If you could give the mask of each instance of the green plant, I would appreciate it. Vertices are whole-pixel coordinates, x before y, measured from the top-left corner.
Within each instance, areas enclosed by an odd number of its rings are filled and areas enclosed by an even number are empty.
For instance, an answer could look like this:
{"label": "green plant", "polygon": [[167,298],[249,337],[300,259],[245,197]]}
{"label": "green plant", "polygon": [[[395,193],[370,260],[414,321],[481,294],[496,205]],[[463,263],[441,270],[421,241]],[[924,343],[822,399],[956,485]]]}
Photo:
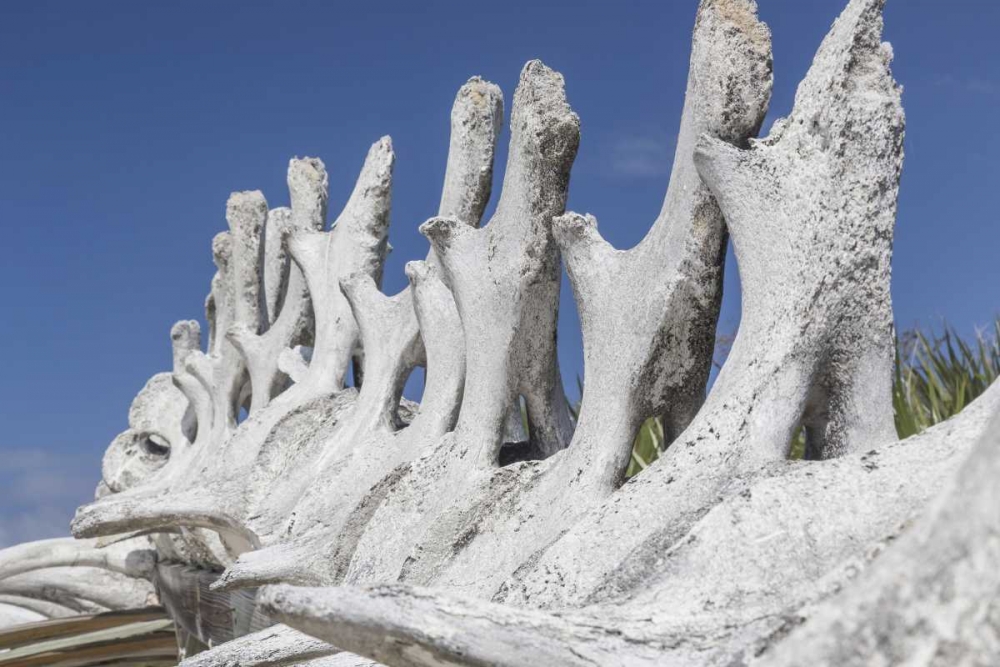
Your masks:
{"label": "green plant", "polygon": [[[897,338],[893,388],[893,404],[897,432],[900,438],[906,438],[953,416],[986,390],[1000,374],[1000,316],[994,322],[991,336],[980,331],[970,345],[952,327],[945,325],[941,334],[929,336],[919,329],[907,330]],[[651,418],[642,425],[636,438],[626,476],[631,477],[649,466],[671,444],[664,441],[664,432],[659,418]],[[802,459],[805,449],[805,431],[800,428],[790,443],[789,458]],[[720,367],[733,337],[720,337],[715,365]]]}
{"label": "green plant", "polygon": [[945,325],[942,335],[930,338],[918,330],[907,331],[897,341],[897,354],[893,393],[896,427],[901,438],[915,434],[956,414],[977,397],[1000,375],[1000,318],[996,318],[991,338],[979,332],[971,345],[961,338],[953,328]]}

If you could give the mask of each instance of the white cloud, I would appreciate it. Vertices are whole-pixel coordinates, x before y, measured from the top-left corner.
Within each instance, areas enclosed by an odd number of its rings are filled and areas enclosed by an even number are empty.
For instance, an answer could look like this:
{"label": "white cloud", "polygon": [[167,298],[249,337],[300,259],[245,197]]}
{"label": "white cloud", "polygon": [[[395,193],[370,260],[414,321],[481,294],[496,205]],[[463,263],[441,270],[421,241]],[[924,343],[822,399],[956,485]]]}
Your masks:
{"label": "white cloud", "polygon": [[971,94],[991,96],[1000,95],[1000,83],[992,79],[986,79],[974,76],[968,76],[960,78],[950,74],[937,77],[934,81],[935,86],[959,90]]}
{"label": "white cloud", "polygon": [[93,498],[93,491],[100,477],[99,466],[87,457],[71,452],[56,452],[50,449],[0,447],[0,548],[25,541],[68,535],[70,522],[77,507]]}
{"label": "white cloud", "polygon": [[616,175],[635,177],[667,176],[671,168],[675,142],[664,132],[657,129],[645,132],[621,135],[610,143],[610,167]]}

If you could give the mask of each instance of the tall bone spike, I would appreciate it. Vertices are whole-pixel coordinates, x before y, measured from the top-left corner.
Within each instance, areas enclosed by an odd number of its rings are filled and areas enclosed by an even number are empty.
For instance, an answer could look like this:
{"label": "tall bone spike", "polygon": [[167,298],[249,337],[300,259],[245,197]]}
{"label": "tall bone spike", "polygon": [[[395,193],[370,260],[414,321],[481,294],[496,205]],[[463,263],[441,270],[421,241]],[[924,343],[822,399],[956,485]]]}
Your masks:
{"label": "tall bone spike", "polygon": [[482,445],[481,464],[488,467],[497,457],[502,444],[503,420],[517,392],[525,396],[538,447],[548,455],[568,445],[568,413],[561,395],[554,403],[552,393],[560,382],[555,356],[555,316],[558,300],[559,262],[550,231],[552,217],[564,211],[570,170],[579,141],[579,120],[566,103],[562,76],[535,60],[524,66],[515,97],[511,121],[512,135],[504,185],[495,215],[483,230],[470,229],[458,220],[440,218],[429,221],[420,228],[439,255],[456,300],[466,333],[468,373],[466,404],[470,406],[460,417],[458,432],[477,449]]}
{"label": "tall bone spike", "polygon": [[[428,369],[423,404],[410,426],[400,433],[385,429],[397,403],[384,397],[398,393],[397,385],[406,372],[367,374],[354,410],[332,438],[337,442],[327,454],[335,465],[328,474],[321,472],[288,521],[288,533],[275,534],[282,542],[273,548],[248,552],[212,587],[219,590],[290,578],[307,581],[340,579],[363,528],[407,464],[455,424],[465,375],[463,331],[452,295],[438,277],[436,253],[431,248],[426,262],[411,262],[406,269],[412,285],[395,297],[385,297],[363,280],[353,279],[367,296],[367,305],[352,299],[368,352],[382,361],[367,361],[365,366],[397,365],[404,357],[426,356]],[[476,226],[488,199],[496,143],[502,116],[502,95],[497,87],[474,76],[459,91],[452,109],[452,140],[439,212],[457,212],[468,225]],[[404,331],[416,323],[419,319],[421,338],[416,346],[385,345],[378,340],[387,331]],[[236,640],[213,651],[212,660],[246,660],[254,639]],[[382,326],[365,327],[364,318],[381,311]],[[283,639],[293,654],[302,638],[297,632]],[[397,325],[385,326],[384,317],[395,312]],[[275,514],[270,501],[255,514]],[[352,447],[351,452],[341,451],[344,444]],[[314,529],[317,520],[322,522],[321,530]],[[253,525],[263,524],[259,515]]]}
{"label": "tall bone spike", "polygon": [[[342,283],[360,328],[366,353],[366,377],[351,413],[331,436],[307,489],[290,514],[274,499],[276,492],[255,512],[254,528],[267,542],[280,538],[280,548],[249,553],[216,584],[219,588],[252,585],[289,577],[311,581],[333,580],[349,554],[344,545],[353,543],[378,504],[370,490],[385,495],[399,476],[397,471],[453,427],[460,406],[465,373],[464,338],[454,299],[438,276],[436,253],[431,249],[425,262],[411,262],[405,268],[411,284],[396,296],[388,297],[379,292],[371,279],[358,275]],[[475,76],[459,89],[451,114],[452,139],[439,210],[459,211],[468,225],[476,226],[487,201],[502,110],[502,95],[497,87]],[[427,366],[424,400],[414,421],[403,432],[396,432],[396,411],[403,385],[413,366],[422,360]],[[328,553],[333,547],[344,556],[335,558]],[[331,462],[327,471],[323,461]]]}
{"label": "tall bone spike", "polygon": [[346,298],[340,290],[339,281],[358,273],[369,274],[379,285],[387,249],[387,233],[391,200],[391,183],[394,155],[389,137],[384,137],[372,146],[356,186],[347,204],[328,233],[300,228],[290,235],[288,245],[292,257],[304,275],[313,304],[316,324],[316,343],[307,377],[299,386],[312,395],[342,390],[353,353],[359,345],[359,333]]}
{"label": "tall bone spike", "polygon": [[[744,489],[749,479],[782,463],[797,425],[802,421],[815,433],[818,390],[828,398],[823,457],[895,439],[890,392],[893,338],[889,289],[889,262],[902,155],[903,118],[899,91],[889,71],[889,50],[877,41],[882,27],[881,2],[852,0],[827,36],[801,86],[790,119],[777,123],[778,132],[743,151],[716,139],[702,138],[694,159],[729,223],[743,282],[743,319],[731,353],[696,419],[658,461],[576,525],[531,567],[526,566],[505,588],[519,593],[509,599],[535,605],[569,605],[611,598],[640,584],[663,551],[684,536],[698,518],[724,496]],[[761,170],[773,170],[752,190],[733,191],[733,178],[744,184],[748,169]],[[759,215],[740,198],[744,195],[759,204]],[[651,522],[648,506],[665,508]],[[581,560],[580,552],[601,555]]]}
{"label": "tall bone spike", "polygon": [[[695,170],[691,150],[700,132],[707,130],[743,144],[757,130],[766,111],[771,81],[771,55],[768,29],[756,19],[753,3],[731,0],[726,3],[702,2],[696,21],[689,84],[672,178],[661,215],[641,244],[629,251],[616,251],[597,234],[592,222],[571,214],[556,219],[556,237],[564,252],[577,296],[583,327],[587,376],[579,422],[571,447],[544,462],[497,470],[444,511],[411,554],[403,580],[419,584],[455,585],[464,591],[491,595],[516,569],[618,488],[625,473],[638,425],[655,413],[672,412],[667,422],[684,426],[702,402],[712,357],[715,325],[720,303],[725,240],[721,213]],[[485,558],[493,564],[487,573],[482,571]]]}
{"label": "tall bone spike", "polygon": [[[328,177],[323,162],[317,158],[291,159],[288,170],[288,184],[292,205],[291,209],[274,209],[268,215],[265,238],[266,251],[263,276],[279,283],[274,296],[267,299],[274,314],[266,331],[259,335],[246,326],[235,326],[226,334],[242,355],[249,371],[252,390],[251,412],[260,411],[287,387],[287,378],[279,370],[280,353],[287,348],[312,342],[312,308],[303,275],[298,266],[288,260],[285,252],[287,236],[298,230],[321,231],[325,223],[328,197]],[[272,283],[264,282],[269,292]],[[272,247],[280,248],[281,252],[271,251]]]}
{"label": "tall bone spike", "polygon": [[[660,214],[640,244],[626,251],[615,250],[598,234],[595,219],[570,213],[555,220],[554,227],[581,313],[587,381],[583,391],[579,427],[573,448],[587,451],[586,468],[595,467],[604,488],[619,486],[638,424],[656,413],[664,414],[668,442],[686,427],[702,404],[713,354],[715,327],[721,302],[726,235],[722,213],[694,165],[694,147],[699,136],[706,133],[728,143],[743,146],[756,134],[767,111],[773,78],[770,34],[766,25],[758,20],[753,0],[701,1],[694,28],[687,89],[669,185]],[[625,432],[616,438],[615,425]]]}
{"label": "tall bone spike", "polygon": [[525,64],[515,96],[511,120],[512,135],[503,192],[494,217],[485,228],[477,230],[453,219],[435,218],[420,226],[440,259],[447,284],[452,288],[465,336],[466,376],[462,408],[456,428],[410,466],[371,518],[360,539],[346,575],[349,579],[365,581],[398,577],[412,548],[436,515],[497,468],[507,412],[523,382],[534,376],[534,398],[523,391],[531,415],[544,403],[550,417],[559,412],[547,398],[558,374],[541,378],[555,362],[553,316],[558,289],[558,258],[549,228],[552,216],[563,210],[569,173],[579,139],[579,122],[566,101],[562,76],[535,60]]}

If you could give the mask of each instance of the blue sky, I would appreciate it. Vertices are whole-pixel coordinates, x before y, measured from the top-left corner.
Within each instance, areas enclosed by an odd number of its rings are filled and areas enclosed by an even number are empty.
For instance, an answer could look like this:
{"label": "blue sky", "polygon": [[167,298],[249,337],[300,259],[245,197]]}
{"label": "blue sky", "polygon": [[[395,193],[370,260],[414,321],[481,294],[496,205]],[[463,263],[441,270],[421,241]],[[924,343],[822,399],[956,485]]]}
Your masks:
{"label": "blue sky", "polygon": [[[416,226],[436,211],[448,142],[448,114],[456,89],[476,73],[502,86],[508,106],[522,64],[536,57],[565,74],[569,99],[582,121],[582,143],[573,173],[569,208],[597,215],[603,235],[620,248],[638,242],[659,210],[667,179],[684,90],[695,0],[567,3],[516,0],[494,3],[171,2],[9,2],[0,5],[0,288],[5,309],[0,321],[4,374],[0,386],[0,545],[65,533],[74,507],[88,499],[98,479],[101,452],[125,425],[130,400],[151,374],[170,368],[169,326],[178,319],[200,317],[211,274],[210,240],[225,227],[224,208],[229,191],[261,188],[272,207],[287,204],[286,165],[292,155],[319,155],[330,171],[332,213],[344,202],[370,143],[389,133],[397,154],[386,292],[404,286],[403,264],[427,253]],[[1000,44],[995,38],[1000,5],[990,0],[895,0],[887,8],[886,38],[893,43],[909,123],[894,263],[894,300],[899,327],[948,321],[969,333],[998,313],[1000,228],[994,209],[1000,136],[995,120],[1000,99]],[[795,88],[844,0],[757,0],[774,38],[775,90],[768,122],[788,113]],[[559,348],[567,387],[582,370],[579,333],[570,293],[564,289]],[[737,272],[731,263],[720,331],[735,332],[739,317]]]}

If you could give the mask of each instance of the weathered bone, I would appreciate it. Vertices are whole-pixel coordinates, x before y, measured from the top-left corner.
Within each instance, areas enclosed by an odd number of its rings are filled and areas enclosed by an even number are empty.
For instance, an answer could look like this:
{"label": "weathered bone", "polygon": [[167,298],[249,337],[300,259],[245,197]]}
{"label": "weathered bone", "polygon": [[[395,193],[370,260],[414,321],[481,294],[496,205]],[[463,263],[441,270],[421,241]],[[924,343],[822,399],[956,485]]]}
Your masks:
{"label": "weathered bone", "polygon": [[[861,316],[855,319],[855,327],[861,329],[862,333],[869,329],[875,334],[880,333],[891,336],[891,320],[879,319],[879,316],[888,312],[888,295],[887,291],[888,279],[887,271],[880,274],[877,270],[880,265],[886,267],[888,266],[889,245],[887,241],[883,243],[882,238],[891,238],[891,227],[893,219],[895,192],[898,183],[899,157],[901,153],[899,138],[902,133],[893,131],[894,126],[901,126],[901,113],[892,114],[891,112],[898,110],[898,97],[885,67],[888,61],[880,58],[881,48],[877,41],[877,36],[881,26],[880,7],[876,7],[874,12],[871,11],[872,5],[866,6],[862,3],[857,2],[850,6],[838,23],[820,51],[817,61],[803,85],[802,89],[808,92],[814,78],[824,78],[824,69],[830,65],[823,60],[827,57],[827,52],[832,51],[843,61],[843,53],[837,53],[838,47],[845,44],[849,47],[846,51],[848,57],[853,59],[857,57],[866,55],[865,48],[868,47],[867,56],[876,55],[876,63],[882,65],[881,70],[876,69],[876,74],[867,81],[861,80],[862,85],[866,83],[878,93],[888,89],[889,93],[883,97],[889,103],[875,109],[875,113],[871,114],[871,109],[862,105],[860,110],[853,108],[850,103],[855,100],[848,98],[846,104],[843,99],[839,105],[835,103],[824,108],[833,110],[828,112],[833,123],[841,122],[841,128],[844,122],[842,118],[838,119],[836,115],[838,111],[844,115],[848,116],[848,127],[859,120],[868,122],[874,129],[881,131],[869,140],[869,145],[861,147],[869,156],[873,154],[877,158],[882,157],[881,164],[876,160],[876,170],[880,165],[882,169],[881,181],[875,180],[874,186],[876,189],[888,182],[889,187],[884,189],[888,191],[890,197],[888,209],[883,205],[874,216],[854,218],[853,214],[856,207],[856,201],[849,198],[840,201],[840,218],[835,214],[830,216],[831,222],[835,224],[839,223],[856,239],[855,247],[861,246],[859,254],[863,256],[874,257],[876,261],[872,262],[875,266],[874,279],[869,281],[886,287],[885,291],[874,290],[875,296],[869,298],[868,308],[860,308]],[[840,451],[847,450],[850,446],[857,447],[861,446],[860,438],[865,437],[867,446],[890,438],[884,437],[884,428],[881,432],[878,428],[867,428],[864,422],[864,415],[854,415],[854,422],[844,416],[844,406],[838,404],[837,408],[827,411],[834,415],[829,421],[837,427],[831,430],[827,429],[821,433],[822,437],[818,441],[815,435],[811,439],[811,446],[815,455],[829,456],[833,452],[825,451],[816,443],[818,442],[833,446]],[[373,614],[361,620],[356,624],[362,629],[352,628],[359,635],[365,638],[364,625],[369,624],[383,633],[387,624],[392,625],[392,622],[386,619],[393,613],[391,605],[389,609],[378,610],[378,604],[371,604],[365,605],[354,599],[347,615],[356,614],[355,618],[364,613]],[[350,639],[345,639],[336,632],[329,632],[319,635],[342,642],[338,645],[355,650],[360,650],[380,659],[388,656],[395,660],[399,660],[399,664],[411,664],[412,658],[392,653],[394,644],[381,641],[374,648],[364,645],[363,640],[359,640],[352,643]],[[746,456],[752,465],[738,466],[728,465],[728,471],[735,472],[753,472],[755,466],[761,465],[757,461],[767,464],[768,454],[766,447],[774,448],[774,444],[761,437],[756,446],[752,439],[748,438],[749,442],[742,445],[750,452]],[[732,372],[730,368],[734,367],[744,372],[752,365],[749,360],[741,359],[739,353],[734,353],[719,380],[719,385],[715,391],[730,400],[743,398],[744,401],[747,396],[756,396],[755,392],[742,393],[737,390],[746,388],[736,385],[737,392],[729,388],[730,393],[727,398],[726,385],[726,371]],[[556,663],[555,655],[550,656],[544,662],[558,664],[582,664],[582,660],[579,658],[580,652],[575,650],[579,645],[576,640],[583,644],[589,639],[580,635],[572,638],[561,648],[566,651],[567,657],[562,658],[562,662]],[[809,347],[808,343],[812,342],[813,353],[817,358],[828,352],[824,348],[833,347],[836,351],[836,340],[831,341],[824,336],[814,337],[811,342],[808,337],[799,335],[807,344],[803,346],[803,340],[791,340],[791,346],[793,350],[798,346]],[[745,321],[740,334],[746,341],[747,331],[752,340],[754,333],[771,330],[774,326],[767,319],[759,316],[755,319],[751,308],[751,315],[748,321]],[[792,373],[792,378],[798,380],[800,395],[798,402],[793,399],[793,405],[804,406],[812,393],[809,383],[812,379],[811,370],[798,379]],[[841,315],[844,309],[842,304],[849,299],[834,291],[828,307],[835,315]],[[639,651],[634,651],[637,661],[643,653],[649,659],[655,661],[662,658],[662,650],[657,651],[654,644],[652,651],[648,645]],[[297,608],[304,611],[303,615],[306,619],[300,627],[308,627],[310,615],[309,609],[316,608],[319,598],[312,598],[305,605]],[[575,620],[574,624],[586,628],[596,624],[594,618],[608,618],[607,610],[602,614],[596,615],[591,619]],[[784,441],[780,441],[783,446],[790,438],[791,433],[799,419],[798,415],[791,415],[792,422],[783,425],[787,430]],[[794,313],[797,309],[801,309],[797,302],[799,297],[793,293],[790,304],[777,304],[783,306],[783,311]],[[739,435],[741,429],[736,421],[730,429],[721,428],[720,432],[725,436]],[[862,428],[862,435],[855,435],[853,439],[847,437],[845,433],[856,426],[860,420]],[[806,193],[826,200],[822,196],[828,193],[831,186],[827,185],[825,189],[821,187],[817,193]],[[725,479],[719,481],[717,486],[712,487],[710,493],[715,494],[724,490]],[[698,517],[682,516],[680,521],[674,518],[675,523],[691,525],[691,521]],[[426,633],[432,625],[424,616],[421,620],[421,632]],[[840,277],[835,266],[832,272],[828,266],[826,271],[830,274],[831,282]],[[747,301],[756,298],[753,289],[745,291],[745,297]],[[827,387],[828,394],[834,390],[829,388],[835,386],[824,376],[822,380]],[[675,455],[671,456],[672,452],[668,452],[663,461],[669,461],[673,458],[683,460],[682,456]],[[442,657],[433,653],[437,646],[428,641],[432,649],[429,660]],[[626,580],[622,583],[635,585],[634,578],[627,576],[619,578]],[[530,642],[530,636],[523,636],[519,638],[528,646],[536,646]],[[798,104],[792,116],[792,124],[797,119],[797,113],[802,113]],[[869,166],[863,160],[857,160],[858,153],[850,155],[862,166]],[[774,408],[762,400],[759,406],[766,410]],[[623,655],[621,646],[617,646],[611,654]],[[890,150],[881,150],[880,142],[889,144]],[[802,228],[796,227],[785,231],[795,234]],[[870,39],[873,30],[876,38],[873,49]],[[738,253],[741,241],[737,234],[734,241],[737,245]],[[827,277],[822,272],[818,272],[817,278],[821,281]],[[888,117],[878,115],[886,109],[891,113]],[[875,233],[865,237],[868,228],[874,228]],[[858,89],[864,90],[864,85],[851,87],[852,92]],[[747,261],[744,254],[739,254],[738,257],[741,262]],[[574,554],[577,560],[589,561],[589,558],[580,559],[578,552]],[[680,633],[676,633],[673,637],[673,641],[679,641]],[[781,351],[779,358],[783,357],[787,358],[788,352]],[[505,664],[520,664],[516,658]],[[773,139],[768,140],[771,145],[777,144],[779,140]],[[843,395],[833,398],[834,402],[843,400]],[[769,383],[773,381],[773,377],[766,377],[764,382]],[[490,661],[484,661],[493,664],[497,656],[491,656]],[[837,324],[843,325],[845,317],[841,317]],[[705,449],[706,444],[699,444],[698,449]],[[338,622],[344,622],[344,616],[342,615],[338,618]],[[769,245],[774,245],[778,239],[772,239]],[[690,429],[697,433],[697,424]],[[615,508],[616,512],[622,508],[619,503]],[[722,204],[725,208],[728,202],[723,199]],[[428,542],[433,545],[435,535]],[[885,341],[876,337],[876,343]],[[782,367],[788,367],[788,363],[781,363]],[[850,290],[846,290],[849,296],[853,296]],[[687,448],[681,450],[683,456],[686,452]],[[644,500],[648,502],[650,497],[648,494]],[[707,500],[703,495],[699,500],[703,501]],[[452,544],[447,540],[443,540],[444,544]],[[644,605],[640,609],[648,609],[648,605]],[[649,642],[655,644],[655,636]],[[547,575],[551,575],[549,571],[542,570]],[[587,645],[596,643],[591,639]],[[860,202],[864,202],[864,197],[859,197]],[[599,556],[601,551],[597,551],[594,556]],[[350,627],[350,622],[347,627],[341,624],[340,628]],[[341,634],[350,634],[350,629]],[[811,424],[809,428],[815,428],[815,424]],[[467,664],[475,664],[474,659]],[[835,145],[834,151],[841,146]],[[809,292],[805,292],[807,296],[812,296]],[[684,660],[689,660],[691,656],[687,656]],[[783,217],[788,220],[788,213]],[[362,607],[365,612],[358,612]],[[556,640],[565,639],[557,636]],[[633,636],[629,641],[636,641]],[[837,296],[844,300],[839,302]],[[665,466],[659,464],[660,470]],[[880,70],[883,76],[877,75]],[[887,391],[885,399],[889,399]],[[525,623],[537,622],[529,620]],[[879,120],[884,121],[879,126]],[[845,315],[851,315],[850,310]],[[869,316],[874,321],[868,321]],[[880,324],[885,326],[880,330]],[[892,357],[887,357],[890,363]],[[808,93],[815,97],[815,93]],[[839,175],[843,175],[843,168]],[[415,660],[412,664],[419,664]],[[849,136],[843,139],[850,140]],[[793,327],[793,332],[798,333]],[[711,448],[711,443],[706,447]],[[844,71],[849,70],[845,66]],[[886,216],[885,210],[889,210]],[[809,418],[808,412],[805,418]],[[725,426],[724,422],[719,426]],[[879,534],[873,537],[881,537]],[[459,617],[464,616],[460,612]],[[445,635],[451,635],[447,631]],[[608,594],[602,591],[601,594]],[[857,39],[858,35],[862,39]],[[835,85],[840,83],[835,81]],[[771,402],[775,402],[772,397]],[[727,405],[724,401],[722,405]],[[649,472],[645,475],[649,477]],[[325,620],[329,622],[329,617]],[[870,85],[874,82],[875,86]]]}
{"label": "weathered bone", "polygon": [[[880,45],[882,3],[876,0],[852,0],[827,36],[799,90],[791,117],[777,123],[773,134],[742,151],[719,140],[702,137],[694,158],[727,218],[742,278],[743,318],[730,355],[698,416],[658,461],[592,512],[504,587],[524,589],[516,599],[539,606],[574,604],[610,598],[637,585],[664,551],[679,540],[720,498],[743,491],[751,478],[782,467],[796,426],[805,423],[813,456],[828,457],[895,440],[891,400],[893,333],[889,292],[889,261],[902,154],[903,119],[898,89],[889,72],[889,49]],[[766,173],[756,186],[749,171]],[[814,416],[822,412],[830,417],[823,426]],[[649,503],[664,509],[650,517]]]}
{"label": "weathered bone", "polygon": [[855,583],[811,613],[808,621],[760,661],[761,666],[788,666],[806,664],[834,664],[846,667],[877,664],[987,665],[995,662],[1000,652],[1000,504],[1000,416],[999,410],[950,484],[928,513],[897,542],[891,545]]}
{"label": "weathered bone", "polygon": [[37,614],[46,619],[54,619],[65,618],[77,615],[79,612],[74,609],[52,601],[35,598],[12,595],[0,594],[0,604],[23,609]]}
{"label": "weathered bone", "polygon": [[[778,476],[761,480],[712,509],[685,538],[663,553],[656,574],[633,596],[587,607],[549,611],[522,610],[429,590],[395,586],[366,589],[300,589],[270,586],[263,595],[263,607],[269,614],[340,647],[398,665],[476,664],[521,665],[535,660],[546,665],[729,665],[739,654],[746,660],[784,637],[790,618],[809,613],[810,606],[844,588],[878,549],[871,546],[890,542],[952,477],[978,437],[988,433],[991,417],[1000,413],[1000,384],[995,385],[960,415],[906,441],[817,464],[799,463]],[[393,653],[398,647],[409,647],[405,660]],[[396,641],[384,642],[387,633]]]}
{"label": "weathered bone", "polygon": [[[219,585],[236,586],[282,580],[320,581],[336,562],[324,553],[330,545],[343,545],[345,525],[350,518],[355,535],[379,504],[368,492],[378,486],[388,494],[397,467],[405,465],[453,427],[460,404],[465,373],[462,328],[452,296],[437,276],[437,257],[432,249],[425,262],[411,262],[406,269],[412,285],[392,298],[382,295],[369,277],[361,275],[341,283],[361,330],[366,358],[365,380],[351,415],[333,437],[341,444],[327,449],[323,457],[331,463],[316,476],[320,483],[308,490],[289,517],[269,501],[274,523],[288,526],[277,535],[281,548],[250,553],[223,577]],[[497,87],[474,77],[458,91],[452,113],[452,142],[439,211],[452,213],[471,226],[477,226],[488,199],[494,154],[502,113],[502,97]],[[413,366],[422,361],[428,368],[424,401],[416,418],[404,431],[398,431],[396,412],[403,384]]]}
{"label": "weathered bone", "polygon": [[281,625],[277,625],[242,637],[238,640],[226,643],[182,661],[183,667],[260,667],[276,665],[310,664],[312,659],[328,655],[331,649],[327,643]]}
{"label": "weathered bone", "polygon": [[[327,306],[316,311],[315,349],[309,368],[298,383],[280,395],[277,401],[254,412],[230,438],[228,421],[221,427],[213,415],[213,429],[205,438],[201,427],[190,456],[132,496],[121,494],[81,509],[74,523],[75,534],[82,536],[180,525],[218,530],[237,553],[253,546],[256,538],[239,521],[253,500],[245,495],[268,492],[267,480],[256,486],[246,483],[246,475],[236,474],[243,460],[249,468],[272,434],[291,419],[307,420],[316,425],[337,414],[352,398],[352,392],[339,392],[356,343],[357,331],[352,315],[344,315],[341,306],[348,307],[338,288],[334,295],[326,286],[329,279],[365,271],[379,278],[385,251],[393,154],[387,137],[372,146],[352,197],[330,232],[315,231],[316,221],[325,201],[325,174],[319,161],[291,162],[289,182],[293,195],[292,219],[302,221],[288,240],[292,257],[303,274],[313,299]],[[185,381],[192,402],[219,394],[211,367],[212,347],[226,349],[213,333],[209,355],[193,351],[186,356],[182,378],[193,378],[199,382]],[[226,242],[216,242],[219,273],[213,286],[213,331],[234,326],[223,316],[232,309],[225,305],[230,273]],[[288,460],[315,455],[315,447],[284,447],[282,455]],[[290,316],[284,324],[279,312],[275,340],[284,332],[297,331],[300,317]],[[284,312],[296,315],[298,300],[286,298]],[[244,291],[258,300],[259,291],[248,288]],[[244,303],[243,311],[260,310]],[[244,317],[244,335],[251,326]],[[224,555],[217,556],[223,563],[232,562]],[[203,489],[218,490],[212,495]],[[296,284],[289,278],[289,289]],[[295,206],[305,210],[296,214]]]}
{"label": "weathered bone", "polygon": [[454,220],[438,218],[425,223],[421,228],[440,257],[445,275],[454,294],[465,335],[467,371],[462,410],[456,428],[413,464],[371,518],[353,553],[346,576],[352,580],[394,579],[405,565],[411,548],[439,512],[497,468],[508,409],[520,388],[528,407],[531,436],[541,451],[551,451],[558,445],[563,397],[552,401],[555,375],[554,330],[555,299],[558,295],[558,258],[549,228],[552,216],[563,212],[568,184],[568,172],[576,153],[580,123],[566,102],[562,77],[536,60],[525,65],[514,100],[511,121],[512,135],[503,191],[495,215],[486,227],[478,231]]}
{"label": "weathered bone", "polygon": [[130,609],[146,606],[156,600],[152,585],[148,581],[122,575],[102,568],[82,566],[63,566],[29,571],[0,580],[0,594],[21,596],[47,600],[85,612],[98,608],[107,609]]}
{"label": "weathered bone", "polygon": [[109,491],[116,493],[136,485],[147,479],[167,463],[171,452],[180,452],[181,448],[188,444],[183,426],[188,408],[188,399],[173,386],[170,373],[161,373],[153,376],[136,396],[129,411],[129,428],[117,436],[106,451],[102,463],[102,478]]}
{"label": "weathered bone", "polygon": [[327,210],[328,180],[324,165],[317,159],[291,160],[288,171],[288,182],[292,203],[291,209],[270,210],[264,231],[265,259],[261,277],[265,284],[267,314],[262,318],[267,324],[266,330],[259,335],[245,326],[232,328],[227,334],[244,358],[249,372],[252,390],[251,413],[265,408],[273,398],[287,388],[287,377],[280,373],[279,360],[282,351],[295,345],[312,344],[312,310],[302,271],[286,256],[284,238],[298,230],[321,231],[325,223]]}
{"label": "weathered bone", "polygon": [[55,538],[19,544],[0,550],[0,580],[26,572],[53,567],[74,566],[84,566],[104,569],[131,577],[150,578],[157,554],[150,549],[151,543],[145,538],[138,538],[120,542],[105,548],[97,548],[94,540],[78,540],[71,538]]}
{"label": "weathered bone", "polygon": [[21,606],[9,604],[0,601],[0,629],[18,625],[37,622],[49,618],[39,613]]}
{"label": "weathered bone", "polygon": [[592,220],[571,214],[555,220],[556,237],[562,247],[577,296],[583,329],[587,374],[577,431],[571,447],[546,461],[496,469],[444,510],[410,554],[402,580],[415,583],[449,585],[469,593],[478,590],[490,596],[515,570],[618,488],[625,473],[637,429],[646,418],[664,412],[668,424],[684,428],[703,400],[713,349],[715,324],[720,303],[725,240],[721,213],[695,170],[692,149],[699,135],[706,131],[743,144],[757,130],[766,111],[771,81],[770,39],[766,27],[757,21],[752,3],[735,0],[725,3],[703,2],[695,26],[689,83],[672,177],[661,214],[643,242],[629,251],[616,251],[598,236]]}
{"label": "weathered bone", "polygon": [[[593,218],[562,214],[580,126],[565,100],[562,77],[535,61],[525,66],[515,99],[504,193],[492,222],[475,230],[488,199],[499,114],[496,88],[477,79],[462,87],[453,110],[452,142],[438,216],[421,227],[433,247],[426,260],[407,265],[411,287],[392,298],[380,293],[393,158],[388,139],[375,144],[348,205],[330,232],[324,232],[327,176],[319,160],[293,160],[288,171],[292,208],[269,210],[261,193],[236,193],[227,208],[230,229],[212,242],[217,271],[205,309],[211,329],[205,353],[196,322],[180,322],[172,329],[174,373],[153,377],[135,401],[127,430],[108,448],[97,502],[80,510],[73,530],[103,540],[29,545],[0,552],[0,606],[54,615],[134,604],[149,585],[119,573],[148,574],[122,557],[150,531],[161,560],[153,577],[188,653],[225,641],[184,664],[359,666],[378,659],[392,665],[697,665],[910,662],[986,664],[1000,651],[999,503],[992,480],[1000,473],[994,414],[1000,412],[999,384],[955,418],[903,442],[895,442],[890,397],[893,342],[889,273],[904,124],[887,45],[880,44],[883,0],[850,0],[799,88],[793,112],[765,140],[751,141],[770,94],[769,36],[751,0],[701,0],[695,29],[688,87],[671,184],[660,215],[645,239],[630,251],[615,251],[597,233]],[[560,251],[566,259],[583,325],[587,379],[578,428],[572,436],[554,346]],[[732,354],[702,405],[721,287],[724,212],[742,276],[743,319]],[[635,430],[654,413],[663,416],[670,447],[651,468],[619,489]],[[428,365],[424,401],[413,419],[399,393],[417,363]],[[513,447],[500,456],[524,398],[530,428],[517,452],[543,460],[509,464]],[[793,432],[807,431],[807,462],[784,461]],[[234,590],[272,582],[345,587],[264,589]],[[353,358],[360,391],[343,388]]]}

